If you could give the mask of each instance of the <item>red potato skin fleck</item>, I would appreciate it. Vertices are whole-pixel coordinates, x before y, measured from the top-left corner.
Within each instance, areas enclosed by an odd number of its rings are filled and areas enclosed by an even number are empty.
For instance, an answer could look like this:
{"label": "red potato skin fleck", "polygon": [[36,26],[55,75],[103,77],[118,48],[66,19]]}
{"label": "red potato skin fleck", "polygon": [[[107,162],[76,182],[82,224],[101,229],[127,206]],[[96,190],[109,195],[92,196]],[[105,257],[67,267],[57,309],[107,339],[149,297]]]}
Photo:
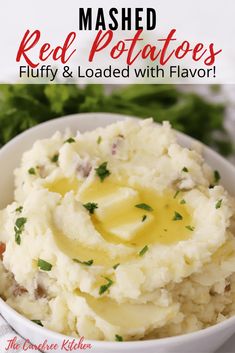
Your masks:
{"label": "red potato skin fleck", "polygon": [[47,296],[46,293],[45,289],[41,286],[39,284],[38,287],[36,289],[34,295],[35,293],[35,297],[36,299],[45,298]]}
{"label": "red potato skin fleck", "polygon": [[116,139],[116,141],[112,144],[111,153],[113,155],[115,155],[117,153],[117,149],[119,146],[121,142],[124,138],[125,137],[121,134],[119,134]]}
{"label": "red potato skin fleck", "polygon": [[27,289],[22,286],[21,286],[18,284],[16,284],[14,289],[13,291],[13,295],[16,296],[14,297],[19,296],[23,294],[28,292]]}
{"label": "red potato skin fleck", "polygon": [[0,242],[0,260],[4,259],[3,258],[3,253],[5,252],[6,248],[6,247],[5,243]]}
{"label": "red potato skin fleck", "polygon": [[83,165],[79,165],[77,168],[77,172],[81,172],[81,173],[84,178],[88,177],[92,169],[92,167],[90,163],[88,161],[87,163]]}
{"label": "red potato skin fleck", "polygon": [[[15,297],[23,294],[28,292],[27,289],[22,286],[20,286],[20,285],[16,283],[14,287],[13,294]],[[3,260],[3,255],[6,249],[6,247],[5,243],[1,242],[0,243],[0,260]]]}

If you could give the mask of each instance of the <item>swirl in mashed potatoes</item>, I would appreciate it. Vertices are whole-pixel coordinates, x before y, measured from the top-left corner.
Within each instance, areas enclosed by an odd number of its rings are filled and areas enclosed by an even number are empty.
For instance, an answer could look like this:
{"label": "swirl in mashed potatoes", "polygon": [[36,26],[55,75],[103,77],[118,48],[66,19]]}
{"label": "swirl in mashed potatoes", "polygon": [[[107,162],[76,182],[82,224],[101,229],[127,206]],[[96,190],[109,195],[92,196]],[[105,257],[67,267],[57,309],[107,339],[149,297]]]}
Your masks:
{"label": "swirl in mashed potatoes", "polygon": [[235,306],[235,241],[232,229],[232,222],[234,214],[234,201],[219,183],[219,173],[210,169],[198,152],[180,146],[177,142],[175,133],[167,122],[160,126],[148,119],[144,121],[128,120],[74,136],[58,133],[48,139],[36,141],[32,148],[23,155],[20,167],[15,172],[15,201],[0,212],[0,294],[9,305],[28,318],[52,330],[71,336],[84,336],[88,339],[105,340],[139,340],[176,335],[201,329],[214,324],[234,314]]}

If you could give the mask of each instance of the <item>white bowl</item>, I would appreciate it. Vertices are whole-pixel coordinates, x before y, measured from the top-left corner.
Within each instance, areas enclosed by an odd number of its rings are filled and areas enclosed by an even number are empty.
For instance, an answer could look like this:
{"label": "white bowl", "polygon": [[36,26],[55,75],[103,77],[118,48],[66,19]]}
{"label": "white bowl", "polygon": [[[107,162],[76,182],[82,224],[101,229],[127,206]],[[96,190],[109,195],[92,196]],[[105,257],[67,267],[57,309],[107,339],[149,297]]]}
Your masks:
{"label": "white bowl", "polygon": [[[31,147],[34,141],[43,138],[49,137],[56,131],[63,131],[69,127],[74,134],[78,128],[82,132],[125,119],[127,117],[122,115],[99,113],[90,113],[88,114],[78,114],[53,120],[39,125],[21,134],[12,140],[0,150],[0,164],[2,169],[0,187],[0,208],[4,207],[13,200],[13,171],[19,164],[20,159],[23,152]],[[209,328],[192,333],[174,337],[144,341],[126,342],[85,341],[92,344],[91,352],[102,353],[118,353],[122,352],[131,353],[211,353],[217,349],[229,338],[235,333],[235,316]],[[51,343],[56,343],[61,347],[63,340],[73,339],[41,327],[33,323],[19,314],[0,299],[0,313],[19,334],[33,343],[38,345],[46,340]],[[231,194],[235,196],[235,168],[223,158],[204,145],[203,150],[203,155],[211,167],[220,171],[222,178],[222,183]],[[188,136],[178,133],[178,139],[181,144],[185,146],[190,147],[195,140]],[[66,352],[62,348],[55,351],[58,352]]]}

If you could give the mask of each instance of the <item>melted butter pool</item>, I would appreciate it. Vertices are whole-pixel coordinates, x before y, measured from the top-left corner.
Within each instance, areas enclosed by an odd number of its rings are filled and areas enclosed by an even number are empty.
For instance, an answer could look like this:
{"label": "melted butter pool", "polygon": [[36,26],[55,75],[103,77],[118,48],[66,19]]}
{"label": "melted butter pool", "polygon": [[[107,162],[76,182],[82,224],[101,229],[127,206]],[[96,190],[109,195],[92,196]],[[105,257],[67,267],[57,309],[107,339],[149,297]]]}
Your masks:
{"label": "melted butter pool", "polygon": [[[84,204],[90,202],[96,203],[98,207],[91,216],[91,220],[97,230],[107,242],[115,244],[122,244],[135,249],[134,254],[127,257],[115,257],[111,259],[108,253],[100,249],[95,249],[87,248],[86,246],[68,238],[56,230],[54,232],[57,244],[62,251],[72,258],[76,258],[82,261],[87,261],[93,259],[96,265],[112,266],[117,263],[126,261],[138,255],[140,250],[146,245],[158,244],[173,244],[180,241],[189,239],[193,233],[187,226],[193,227],[190,207],[183,201],[183,193],[180,193],[176,196],[173,190],[160,194],[151,188],[144,188],[137,186],[131,187],[115,182],[111,177],[103,182],[97,179],[85,188],[81,188],[78,194],[80,201]],[[60,179],[55,183],[45,185],[50,191],[59,193],[63,196],[68,192],[72,190],[77,193],[80,186],[78,180],[64,179]]]}
{"label": "melted butter pool", "polygon": [[[192,226],[191,211],[185,202],[181,203],[183,199],[183,193],[179,193],[175,198],[175,192],[171,191],[160,194],[152,189],[136,187],[126,189],[126,187],[108,180],[102,183],[98,179],[93,185],[83,192],[80,196],[82,203],[93,202],[97,203],[98,208],[92,216],[93,222],[96,228],[107,241],[115,243],[122,243],[133,246],[142,246],[157,243],[169,244],[188,239],[192,235],[192,231],[185,227]],[[152,210],[145,209],[147,204]],[[135,207],[142,204],[142,208]],[[176,211],[178,216],[174,215]]]}

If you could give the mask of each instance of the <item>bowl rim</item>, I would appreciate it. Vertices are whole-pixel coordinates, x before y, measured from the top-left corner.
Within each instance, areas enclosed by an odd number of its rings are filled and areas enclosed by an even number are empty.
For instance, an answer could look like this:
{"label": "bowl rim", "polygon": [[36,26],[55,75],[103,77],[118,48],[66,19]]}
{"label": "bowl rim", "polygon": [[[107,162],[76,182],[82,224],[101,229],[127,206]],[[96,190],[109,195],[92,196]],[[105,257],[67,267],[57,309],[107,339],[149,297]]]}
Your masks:
{"label": "bowl rim", "polygon": [[[127,349],[134,346],[149,347],[155,346],[159,344],[175,344],[192,340],[201,338],[210,334],[214,334],[222,329],[226,329],[227,326],[235,325],[235,315],[233,316],[206,328],[191,332],[179,335],[160,338],[156,338],[147,340],[125,341],[121,342],[93,340],[85,339],[85,343],[101,348],[122,348]],[[67,115],[43,122],[32,127],[17,135],[3,146],[0,150],[0,154],[8,149],[12,145],[31,133],[44,126],[55,124],[63,120],[85,118],[93,118],[95,117],[100,118],[105,116],[107,118],[111,116],[118,119],[119,121],[130,118],[139,120],[142,118],[128,115],[103,112],[95,112],[93,113],[79,113]],[[47,336],[50,339],[72,339],[79,340],[80,337],[74,337],[65,335],[38,325],[33,322],[26,317],[19,313],[9,305],[0,297],[0,314],[5,318],[4,312],[8,313],[12,316],[14,316],[26,327]],[[220,161],[235,172],[235,167],[227,160],[209,147],[203,143],[192,137],[176,130],[174,130],[179,138],[184,139],[188,143],[199,143],[203,148],[207,152],[213,157]]]}

